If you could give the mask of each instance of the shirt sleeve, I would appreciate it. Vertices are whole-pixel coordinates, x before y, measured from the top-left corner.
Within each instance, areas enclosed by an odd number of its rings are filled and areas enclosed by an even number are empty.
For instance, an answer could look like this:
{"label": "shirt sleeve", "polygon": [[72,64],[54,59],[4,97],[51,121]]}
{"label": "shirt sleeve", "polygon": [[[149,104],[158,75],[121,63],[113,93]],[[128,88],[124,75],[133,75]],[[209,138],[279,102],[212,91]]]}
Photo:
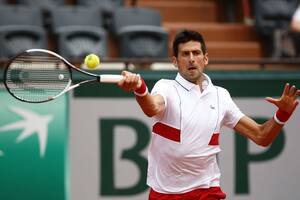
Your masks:
{"label": "shirt sleeve", "polygon": [[223,122],[225,127],[231,128],[233,129],[239,121],[244,115],[244,113],[242,113],[231,97],[228,91],[226,90],[225,90],[226,108],[224,120]]}

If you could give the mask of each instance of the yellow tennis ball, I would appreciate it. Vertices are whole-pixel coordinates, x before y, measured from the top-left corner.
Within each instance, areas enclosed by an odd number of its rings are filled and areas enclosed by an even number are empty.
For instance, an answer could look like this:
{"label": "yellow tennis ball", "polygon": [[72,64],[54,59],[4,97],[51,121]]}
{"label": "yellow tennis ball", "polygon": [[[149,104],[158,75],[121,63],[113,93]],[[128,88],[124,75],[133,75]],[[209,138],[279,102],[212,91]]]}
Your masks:
{"label": "yellow tennis ball", "polygon": [[86,56],[84,62],[86,66],[90,69],[93,69],[100,64],[100,59],[97,55],[93,54],[90,54]]}

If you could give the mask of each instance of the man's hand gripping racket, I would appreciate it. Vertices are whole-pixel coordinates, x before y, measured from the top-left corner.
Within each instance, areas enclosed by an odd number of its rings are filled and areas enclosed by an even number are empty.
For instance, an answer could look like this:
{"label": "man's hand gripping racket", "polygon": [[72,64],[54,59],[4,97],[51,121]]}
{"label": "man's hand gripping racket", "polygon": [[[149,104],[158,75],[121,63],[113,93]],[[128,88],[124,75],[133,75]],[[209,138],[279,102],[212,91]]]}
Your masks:
{"label": "man's hand gripping racket", "polygon": [[148,88],[143,78],[138,74],[132,73],[127,71],[123,71],[122,74],[124,78],[122,80],[118,82],[118,86],[124,90],[124,91],[129,92],[133,91],[136,96],[142,97],[148,94]]}
{"label": "man's hand gripping racket", "polygon": [[[4,84],[10,94],[19,100],[32,103],[38,103],[47,102],[55,99],[65,93],[83,84],[92,82],[109,83],[117,83],[125,77],[121,75],[104,74],[100,75],[87,72],[76,67],[61,56],[51,51],[42,49],[29,49],[19,54],[10,61],[4,71]],[[72,77],[72,72],[74,70],[89,76],[91,78],[78,83],[74,84]]]}

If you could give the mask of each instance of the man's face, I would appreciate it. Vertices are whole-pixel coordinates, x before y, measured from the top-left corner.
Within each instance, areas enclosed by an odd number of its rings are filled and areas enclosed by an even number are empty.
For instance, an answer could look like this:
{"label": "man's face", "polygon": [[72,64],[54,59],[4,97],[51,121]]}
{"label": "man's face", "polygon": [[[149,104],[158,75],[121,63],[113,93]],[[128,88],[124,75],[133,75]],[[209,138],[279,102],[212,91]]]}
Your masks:
{"label": "man's face", "polygon": [[208,63],[208,60],[207,53],[203,54],[203,53],[201,49],[201,43],[197,41],[190,41],[188,42],[179,44],[178,49],[178,54],[177,59],[174,55],[173,59],[173,63],[178,69],[178,70],[182,77],[191,82],[197,84],[201,83],[202,79],[201,78],[205,67]]}

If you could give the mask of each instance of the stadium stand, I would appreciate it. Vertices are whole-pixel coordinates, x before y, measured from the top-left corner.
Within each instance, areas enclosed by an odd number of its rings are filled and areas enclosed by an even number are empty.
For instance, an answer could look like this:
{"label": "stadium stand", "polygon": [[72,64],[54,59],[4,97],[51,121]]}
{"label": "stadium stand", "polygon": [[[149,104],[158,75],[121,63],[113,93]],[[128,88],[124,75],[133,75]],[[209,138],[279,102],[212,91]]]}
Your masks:
{"label": "stadium stand", "polygon": [[[152,9],[157,11],[161,17],[161,23],[160,27],[166,31],[168,38],[168,43],[166,46],[169,57],[172,56],[171,43],[177,31],[184,28],[193,29],[202,33],[207,43],[210,60],[210,67],[216,63],[221,70],[226,65],[234,66],[231,64],[236,62],[237,69],[249,69],[249,63],[263,66],[267,63],[273,63],[273,60],[267,60],[268,52],[263,38],[255,25],[255,8],[253,5],[255,1],[247,0],[234,0],[234,4],[229,0],[59,0],[53,1],[49,0],[0,0],[0,3],[17,5],[20,4],[30,6],[30,2],[36,2],[34,6],[43,11],[44,15],[41,17],[44,21],[44,29],[48,30],[44,35],[48,36],[48,43],[46,47],[51,50],[61,52],[70,52],[74,55],[68,55],[65,57],[81,57],[86,51],[94,51],[91,44],[96,42],[91,39],[80,39],[75,42],[74,38],[77,38],[78,34],[74,37],[68,36],[61,40],[63,34],[56,32],[53,28],[50,14],[45,16],[45,6],[35,6],[46,4],[47,1],[52,2],[54,6],[50,11],[62,6],[61,4],[77,7],[86,7],[92,9],[98,7],[102,12],[93,17],[91,21],[95,21],[105,39],[99,46],[104,49],[100,55],[103,62],[118,62],[131,63],[122,56],[120,52],[128,50],[125,44],[122,51],[121,43],[112,27],[112,21],[113,13],[119,8],[126,8],[131,7]],[[154,58],[155,63],[162,61],[169,64],[170,59],[158,58]],[[69,41],[68,45],[62,46],[58,40]],[[111,12],[105,11],[105,4],[110,4]],[[141,58],[132,58],[137,62],[144,62],[145,58]],[[81,29],[86,35],[86,28]],[[63,49],[69,45],[70,50]],[[77,53],[79,49],[83,53]],[[290,63],[298,63],[295,60]],[[291,61],[285,61],[288,65]],[[294,0],[285,0],[289,2]],[[91,50],[82,50],[84,49],[93,49]],[[76,52],[72,52],[75,48]]]}

